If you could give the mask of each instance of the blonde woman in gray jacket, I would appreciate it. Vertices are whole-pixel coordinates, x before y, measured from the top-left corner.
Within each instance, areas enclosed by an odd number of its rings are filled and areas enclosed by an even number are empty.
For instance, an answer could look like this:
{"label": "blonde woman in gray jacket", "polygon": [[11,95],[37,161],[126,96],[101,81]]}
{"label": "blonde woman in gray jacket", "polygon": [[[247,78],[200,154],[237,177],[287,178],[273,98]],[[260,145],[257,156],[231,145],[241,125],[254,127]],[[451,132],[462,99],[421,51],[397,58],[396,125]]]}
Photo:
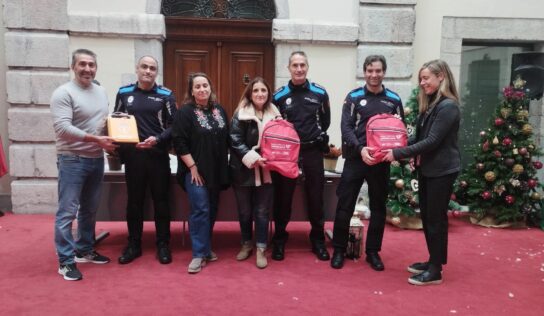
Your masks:
{"label": "blonde woman in gray jacket", "polygon": [[230,164],[234,190],[238,206],[239,217],[242,239],[242,248],[235,258],[240,261],[247,259],[253,251],[252,240],[252,224],[255,220],[256,258],[256,264],[258,268],[264,268],[268,265],[265,253],[267,244],[269,216],[273,201],[273,189],[270,171],[264,167],[267,161],[260,154],[260,141],[265,124],[281,114],[271,102],[272,95],[269,86],[263,78],[256,77],[247,85],[231,123],[230,136],[231,147]]}
{"label": "blonde woman in gray jacket", "polygon": [[389,150],[384,160],[391,161],[409,157],[415,157],[415,164],[418,170],[419,200],[424,232],[430,259],[426,261],[414,263],[408,267],[408,271],[415,274],[408,279],[410,284],[419,285],[438,284],[442,283],[442,265],[447,263],[448,225],[447,210],[454,182],[460,170],[460,155],[458,147],[458,133],[460,121],[459,99],[453,76],[447,63],[441,60],[434,60],[424,64],[419,71],[419,77],[420,87],[418,99],[419,105],[419,116],[417,122],[415,143],[407,147]]}

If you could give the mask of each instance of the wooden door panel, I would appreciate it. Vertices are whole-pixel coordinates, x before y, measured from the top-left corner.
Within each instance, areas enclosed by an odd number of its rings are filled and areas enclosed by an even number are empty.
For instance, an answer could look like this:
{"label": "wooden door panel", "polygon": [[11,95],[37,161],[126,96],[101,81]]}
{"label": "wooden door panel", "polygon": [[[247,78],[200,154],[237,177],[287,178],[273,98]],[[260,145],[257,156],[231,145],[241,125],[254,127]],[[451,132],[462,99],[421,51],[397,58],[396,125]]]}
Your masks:
{"label": "wooden door panel", "polygon": [[189,73],[199,71],[207,73],[210,77],[220,104],[225,108],[227,115],[231,117],[246,86],[244,79],[246,73],[249,80],[257,76],[264,77],[271,86],[271,94],[274,89],[274,47],[271,42],[271,36],[272,22],[250,20],[244,21],[186,18],[166,18],[167,31],[167,38],[164,48],[164,81],[166,86],[174,91],[180,104],[183,100]]}
{"label": "wooden door panel", "polygon": [[263,67],[264,61],[264,54],[259,52],[243,52],[231,51],[228,61],[228,66],[229,72],[225,75],[229,78],[222,87],[224,97],[223,101],[228,113],[233,113],[237,106],[243,92],[250,80],[257,76],[262,76],[264,71]]}
{"label": "wooden door panel", "polygon": [[189,74],[197,72],[203,72],[209,75],[214,84],[217,80],[216,74],[213,70],[217,67],[217,48],[214,42],[204,42],[200,43],[179,41],[177,42],[171,42],[165,55],[169,53],[171,63],[166,65],[165,74],[165,82],[168,88],[172,89],[176,95],[179,103],[183,101],[187,87],[188,79]]}

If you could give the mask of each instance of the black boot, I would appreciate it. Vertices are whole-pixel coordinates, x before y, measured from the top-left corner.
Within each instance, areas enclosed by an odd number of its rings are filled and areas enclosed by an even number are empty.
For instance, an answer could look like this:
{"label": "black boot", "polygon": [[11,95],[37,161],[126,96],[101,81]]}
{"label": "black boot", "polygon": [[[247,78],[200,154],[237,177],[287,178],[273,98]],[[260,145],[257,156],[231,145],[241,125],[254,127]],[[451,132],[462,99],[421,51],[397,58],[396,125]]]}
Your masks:
{"label": "black boot", "polygon": [[271,257],[273,260],[280,261],[284,260],[285,254],[285,244],[283,243],[274,242],[273,245],[272,255]]}
{"label": "black boot", "polygon": [[332,268],[336,269],[340,269],[343,267],[345,258],[345,254],[344,251],[339,250],[335,249],[333,253],[332,259],[330,264]]}

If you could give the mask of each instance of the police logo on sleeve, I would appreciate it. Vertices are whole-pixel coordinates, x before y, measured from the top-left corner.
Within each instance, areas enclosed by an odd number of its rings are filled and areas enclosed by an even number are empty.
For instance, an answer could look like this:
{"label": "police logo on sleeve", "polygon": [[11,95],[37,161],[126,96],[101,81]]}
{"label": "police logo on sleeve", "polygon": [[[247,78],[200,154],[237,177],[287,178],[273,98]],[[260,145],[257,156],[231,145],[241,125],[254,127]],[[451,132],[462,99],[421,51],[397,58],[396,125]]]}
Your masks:
{"label": "police logo on sleeve", "polygon": [[362,99],[360,102],[361,107],[362,106],[366,106],[367,102],[367,100],[366,99]]}
{"label": "police logo on sleeve", "polygon": [[130,96],[127,98],[127,101],[130,105],[134,100],[134,96]]}
{"label": "police logo on sleeve", "polygon": [[287,98],[285,102],[288,106],[289,105],[292,103],[292,99],[291,98]]}

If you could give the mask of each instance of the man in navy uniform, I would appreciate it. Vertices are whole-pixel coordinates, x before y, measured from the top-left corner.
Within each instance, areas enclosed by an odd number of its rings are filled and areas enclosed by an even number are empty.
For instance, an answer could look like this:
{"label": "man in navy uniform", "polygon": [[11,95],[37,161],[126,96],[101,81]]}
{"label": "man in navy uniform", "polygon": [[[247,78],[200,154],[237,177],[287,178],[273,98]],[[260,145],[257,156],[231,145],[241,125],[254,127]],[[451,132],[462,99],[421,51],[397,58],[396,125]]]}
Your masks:
{"label": "man in navy uniform", "polygon": [[159,85],[155,82],[158,72],[158,62],[153,56],[143,56],[138,61],[136,66],[137,82],[120,88],[116,98],[115,112],[122,112],[134,115],[137,123],[140,142],[135,145],[123,145],[119,151],[121,160],[125,165],[125,176],[128,195],[126,213],[128,232],[128,244],[117,261],[121,264],[128,264],[141,255],[141,246],[144,212],[143,206],[147,188],[150,188],[154,209],[154,215],[156,234],[157,258],[161,264],[169,264],[172,260],[171,253],[169,247],[170,231],[169,185],[171,176],[168,151],[171,145],[171,126],[176,109],[176,103],[174,95],[171,90]]}
{"label": "man in navy uniform", "polygon": [[[324,181],[323,153],[329,151],[327,130],[330,124],[330,107],[328,94],[324,88],[306,79],[309,66],[306,54],[301,51],[296,51],[290,55],[288,68],[291,75],[291,79],[288,84],[278,89],[274,95],[274,103],[278,108],[284,118],[293,124],[300,138],[301,146],[299,160],[303,173],[308,213],[311,225],[310,239],[312,246],[312,251],[319,260],[329,260],[330,256],[325,246],[323,201]],[[285,255],[284,247],[288,237],[286,227],[290,219],[293,196],[297,180],[284,177],[274,172],[273,180],[275,189],[274,210],[275,232],[273,238],[273,245],[272,260],[283,260]]]}
{"label": "man in navy uniform", "polygon": [[353,214],[357,198],[361,187],[366,179],[368,184],[369,200],[371,215],[365,246],[366,260],[375,271],[384,271],[384,265],[378,253],[381,249],[386,217],[386,203],[390,164],[386,162],[381,162],[374,159],[366,146],[366,125],[370,117],[384,113],[397,114],[403,118],[404,114],[401,99],[397,94],[384,87],[382,83],[387,67],[385,57],[381,55],[370,55],[365,60],[363,65],[365,81],[365,86],[352,90],[345,99],[342,111],[341,125],[342,139],[342,150],[345,160],[343,172],[337,190],[338,201],[334,225],[333,238],[334,253],[331,262],[331,266],[336,269],[342,268],[348,241],[350,219]]}

